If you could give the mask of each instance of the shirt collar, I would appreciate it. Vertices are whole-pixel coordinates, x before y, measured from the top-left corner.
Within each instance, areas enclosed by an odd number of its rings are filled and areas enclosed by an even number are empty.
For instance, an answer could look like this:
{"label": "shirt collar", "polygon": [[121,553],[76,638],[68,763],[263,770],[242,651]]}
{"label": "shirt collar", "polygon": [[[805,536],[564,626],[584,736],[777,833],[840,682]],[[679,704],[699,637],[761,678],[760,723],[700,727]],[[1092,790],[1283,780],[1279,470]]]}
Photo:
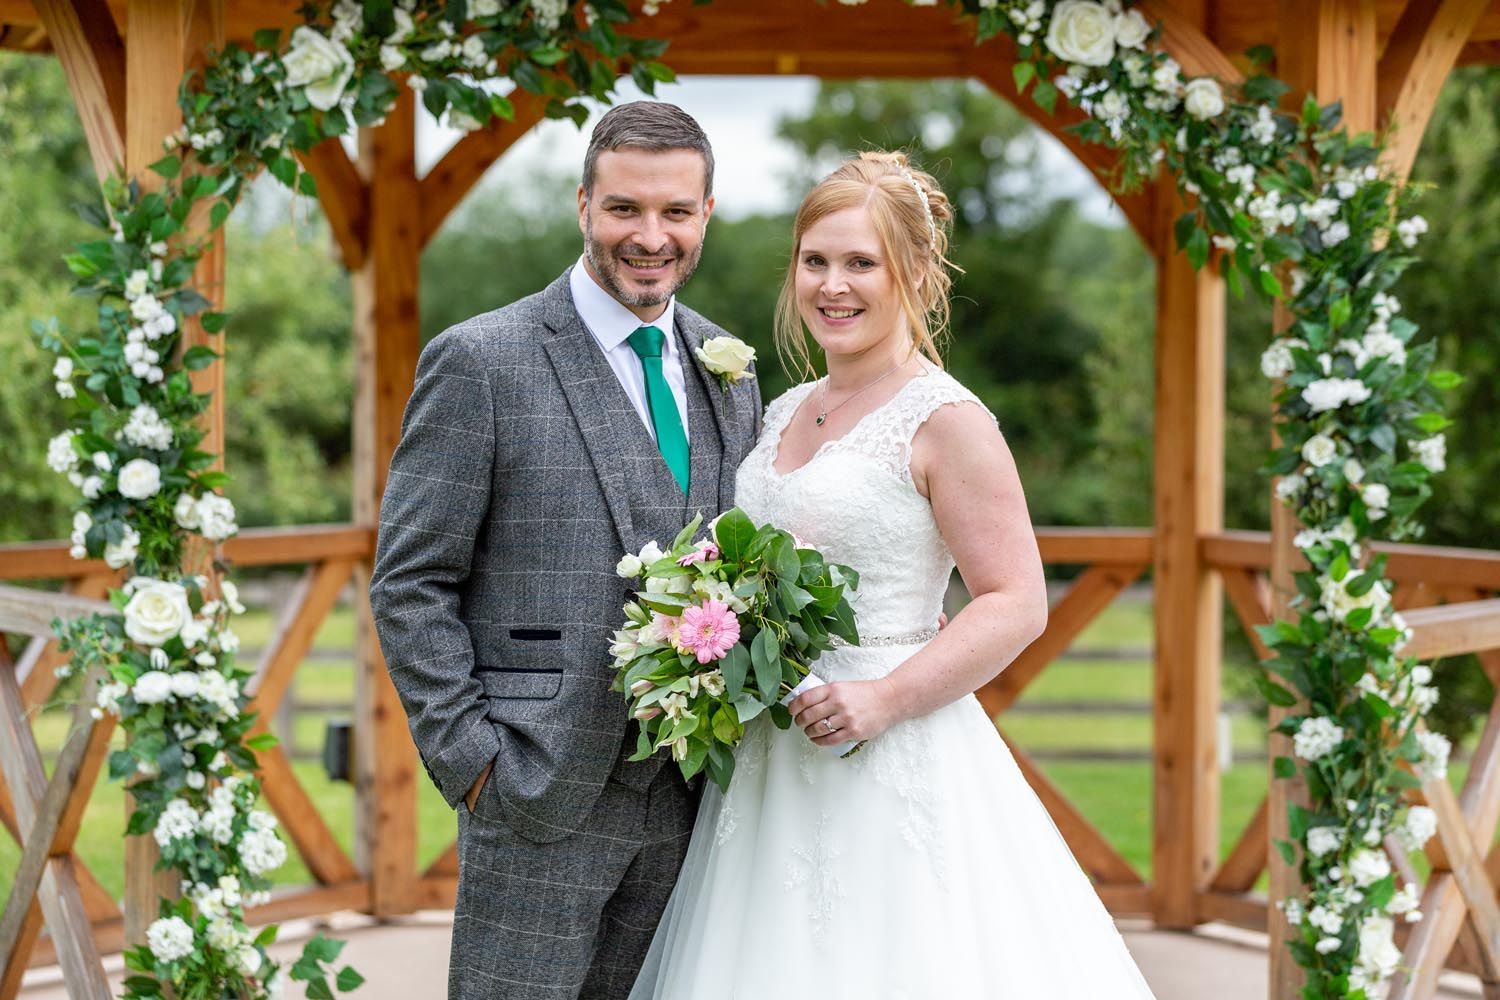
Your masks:
{"label": "shirt collar", "polygon": [[635,330],[645,325],[655,326],[666,334],[669,345],[673,342],[672,334],[675,317],[675,296],[669,300],[663,313],[648,325],[601,287],[586,270],[585,259],[581,257],[570,273],[570,288],[575,307],[581,319],[606,353],[612,351],[625,341]]}

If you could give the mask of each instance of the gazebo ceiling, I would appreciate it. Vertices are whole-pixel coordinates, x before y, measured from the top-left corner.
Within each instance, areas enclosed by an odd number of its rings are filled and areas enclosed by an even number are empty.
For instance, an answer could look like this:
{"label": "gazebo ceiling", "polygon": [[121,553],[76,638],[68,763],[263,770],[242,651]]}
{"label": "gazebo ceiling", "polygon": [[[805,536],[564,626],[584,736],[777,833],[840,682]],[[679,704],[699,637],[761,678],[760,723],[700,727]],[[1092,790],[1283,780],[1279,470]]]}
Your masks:
{"label": "gazebo ceiling", "polygon": [[[681,0],[663,7],[660,15],[639,21],[641,31],[675,40],[667,61],[680,71],[696,73],[811,73],[829,76],[868,75],[911,76],[969,75],[976,54],[968,28],[956,26],[946,11],[912,8],[893,0],[857,7],[821,4],[808,0],[719,0],[704,8]],[[1206,33],[1223,52],[1237,59],[1253,45],[1277,45],[1278,0],[1207,0]],[[236,0],[225,4],[227,38],[246,40],[259,28],[299,24],[298,3],[291,0]],[[0,48],[37,52],[50,52],[50,44],[32,0],[0,0]],[[1492,0],[1458,59],[1459,63],[1500,64],[1500,0]],[[1430,0],[1375,0],[1382,50],[1407,8]],[[108,9],[123,35],[125,0],[75,0],[79,11]]]}

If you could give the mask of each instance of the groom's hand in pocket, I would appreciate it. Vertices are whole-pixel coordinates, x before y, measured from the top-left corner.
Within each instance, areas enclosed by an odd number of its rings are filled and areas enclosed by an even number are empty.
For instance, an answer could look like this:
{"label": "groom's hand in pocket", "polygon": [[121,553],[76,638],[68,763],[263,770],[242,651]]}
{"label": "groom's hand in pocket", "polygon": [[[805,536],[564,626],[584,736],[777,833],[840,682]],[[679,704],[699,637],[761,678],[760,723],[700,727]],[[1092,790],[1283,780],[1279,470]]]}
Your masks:
{"label": "groom's hand in pocket", "polygon": [[479,797],[481,791],[492,772],[494,764],[492,760],[487,764],[465,796],[465,803],[468,809],[472,813]]}
{"label": "groom's hand in pocket", "polygon": [[796,723],[816,745],[828,747],[841,745],[846,742],[867,740],[876,737],[898,721],[894,687],[886,677],[873,680],[836,682],[824,685],[806,692],[793,701],[789,707]]}

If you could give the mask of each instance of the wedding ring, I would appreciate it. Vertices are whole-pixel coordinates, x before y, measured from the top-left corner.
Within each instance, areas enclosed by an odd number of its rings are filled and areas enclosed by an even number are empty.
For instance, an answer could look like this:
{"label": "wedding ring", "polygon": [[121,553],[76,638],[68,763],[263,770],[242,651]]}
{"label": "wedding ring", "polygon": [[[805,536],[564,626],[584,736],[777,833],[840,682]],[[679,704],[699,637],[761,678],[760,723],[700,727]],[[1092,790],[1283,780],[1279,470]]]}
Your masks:
{"label": "wedding ring", "polygon": [[837,731],[831,724],[830,719],[826,718],[823,721],[827,735],[832,735]]}

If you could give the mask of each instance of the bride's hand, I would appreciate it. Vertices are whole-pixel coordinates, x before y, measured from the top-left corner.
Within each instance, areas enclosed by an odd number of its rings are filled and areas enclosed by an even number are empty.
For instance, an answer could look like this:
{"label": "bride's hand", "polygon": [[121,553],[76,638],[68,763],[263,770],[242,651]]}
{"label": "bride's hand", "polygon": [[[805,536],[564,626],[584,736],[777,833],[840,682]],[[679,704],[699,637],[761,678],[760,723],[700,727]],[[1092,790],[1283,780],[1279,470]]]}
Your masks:
{"label": "bride's hand", "polygon": [[867,740],[879,735],[899,720],[895,708],[893,687],[887,678],[873,680],[836,682],[820,686],[802,694],[788,706],[795,722],[816,745],[827,747],[837,746],[850,741]]}

